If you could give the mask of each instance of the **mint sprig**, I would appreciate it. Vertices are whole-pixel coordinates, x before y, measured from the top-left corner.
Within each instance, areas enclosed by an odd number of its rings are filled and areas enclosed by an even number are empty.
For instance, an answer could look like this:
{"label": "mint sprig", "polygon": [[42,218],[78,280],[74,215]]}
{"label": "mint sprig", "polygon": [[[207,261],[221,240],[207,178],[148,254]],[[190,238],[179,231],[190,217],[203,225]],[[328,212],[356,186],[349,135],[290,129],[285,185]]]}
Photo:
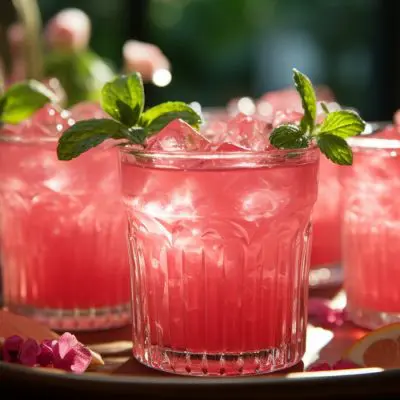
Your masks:
{"label": "mint sprig", "polygon": [[18,124],[29,117],[49,102],[57,102],[57,98],[55,94],[43,84],[41,82],[34,80],[27,80],[29,81],[20,82],[10,86],[0,98],[0,123],[13,124]]}
{"label": "mint sprig", "polygon": [[94,119],[79,121],[65,131],[64,131],[58,142],[57,153],[59,160],[70,160],[77,157],[88,150],[98,145],[107,139],[122,139],[131,144],[143,144],[145,139],[163,128],[174,119],[182,119],[196,129],[200,126],[201,118],[190,106],[182,102],[171,102],[163,103],[145,110],[145,98],[142,79],[140,74],[134,73],[127,76],[119,76],[104,85],[101,95],[101,104],[104,111],[114,119]]}
{"label": "mint sprig", "polygon": [[362,133],[365,128],[365,123],[359,115],[355,111],[345,110],[330,112],[324,103],[322,107],[327,116],[321,124],[317,124],[316,119],[317,102],[315,92],[312,84],[310,80],[307,76],[293,68],[293,78],[295,87],[301,97],[304,114],[299,126],[288,124],[283,124],[275,128],[270,135],[270,142],[274,147],[282,149],[305,148],[309,146],[314,141],[323,154],[329,159],[335,163],[341,165],[351,165],[353,161],[352,151],[345,139]]}

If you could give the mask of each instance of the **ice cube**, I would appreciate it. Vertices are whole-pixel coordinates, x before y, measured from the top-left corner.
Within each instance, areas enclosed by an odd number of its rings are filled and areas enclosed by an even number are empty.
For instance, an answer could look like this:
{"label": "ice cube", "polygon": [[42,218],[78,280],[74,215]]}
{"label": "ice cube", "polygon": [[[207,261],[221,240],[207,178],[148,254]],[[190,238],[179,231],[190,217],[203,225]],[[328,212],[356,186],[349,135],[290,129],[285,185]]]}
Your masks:
{"label": "ice cube", "polygon": [[216,145],[212,149],[213,151],[222,152],[232,152],[243,151],[247,151],[249,150],[245,148],[231,143],[224,143]]}
{"label": "ice cube", "polygon": [[292,110],[287,110],[285,111],[278,111],[276,112],[272,122],[272,125],[274,128],[282,124],[295,124],[299,123],[303,116],[303,114],[299,112]]}
{"label": "ice cube", "polygon": [[202,151],[206,149],[209,142],[205,137],[195,130],[188,124],[182,120],[178,119],[171,122],[156,134],[147,139],[146,144],[146,149],[152,151]]}
{"label": "ice cube", "polygon": [[88,101],[75,104],[70,110],[71,115],[74,120],[77,121],[88,119],[93,119],[110,118],[101,108],[100,104],[93,102]]}
{"label": "ice cube", "polygon": [[57,108],[51,104],[47,104],[33,115],[29,120],[25,121],[25,126],[22,133],[25,137],[26,135],[33,136],[56,136],[61,133],[66,129],[74,124],[75,121],[72,119],[69,111]]}
{"label": "ice cube", "polygon": [[227,135],[224,142],[229,143],[242,148],[253,151],[264,151],[269,147],[268,130],[267,123],[259,119],[242,114],[239,114],[229,121],[227,127]]}
{"label": "ice cube", "polygon": [[212,143],[222,143],[227,134],[227,122],[226,122],[222,120],[214,120],[212,121],[207,121],[205,125],[203,126],[201,130],[201,134],[208,140]]}

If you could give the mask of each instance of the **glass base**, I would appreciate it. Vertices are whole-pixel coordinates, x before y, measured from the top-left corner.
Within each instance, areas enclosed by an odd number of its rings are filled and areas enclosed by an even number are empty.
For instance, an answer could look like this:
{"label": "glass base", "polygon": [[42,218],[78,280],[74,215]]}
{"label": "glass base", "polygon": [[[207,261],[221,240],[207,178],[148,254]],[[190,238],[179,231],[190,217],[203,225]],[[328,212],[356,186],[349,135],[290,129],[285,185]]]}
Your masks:
{"label": "glass base", "polygon": [[120,327],[127,325],[131,323],[131,311],[130,304],[125,304],[116,306],[100,308],[78,309],[64,309],[36,308],[31,306],[10,304],[5,307],[11,312],[31,318],[46,325],[53,330],[62,331],[88,331],[101,330]]}
{"label": "glass base", "polygon": [[311,267],[309,275],[309,284],[310,288],[320,288],[340,285],[343,281],[343,272],[341,264],[330,264],[324,265],[317,267]]}
{"label": "glass base", "polygon": [[350,320],[355,324],[361,327],[373,330],[389,324],[396,323],[400,322],[400,313],[381,312],[375,310],[361,309],[357,307],[352,307],[351,303],[346,305],[346,312]]}
{"label": "glass base", "polygon": [[173,349],[157,346],[152,346],[146,350],[141,348],[134,347],[133,354],[136,359],[146,366],[162,371],[179,375],[200,376],[233,376],[256,375],[269,373],[284,369],[290,368],[300,362],[304,354],[304,345],[300,344],[267,349],[254,352],[230,353],[197,353],[177,351]]}

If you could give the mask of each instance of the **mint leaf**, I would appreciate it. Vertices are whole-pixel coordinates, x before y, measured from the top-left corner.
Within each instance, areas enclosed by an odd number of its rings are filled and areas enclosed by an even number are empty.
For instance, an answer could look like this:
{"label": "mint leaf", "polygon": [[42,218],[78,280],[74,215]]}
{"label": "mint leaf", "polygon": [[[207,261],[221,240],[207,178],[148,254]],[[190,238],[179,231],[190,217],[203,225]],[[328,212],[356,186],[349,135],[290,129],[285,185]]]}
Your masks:
{"label": "mint leaf", "polygon": [[296,89],[301,97],[304,114],[300,124],[301,129],[305,132],[308,130],[312,132],[315,124],[317,103],[315,92],[312,84],[309,78],[294,68],[293,71],[293,78],[295,85]]}
{"label": "mint leaf", "polygon": [[344,138],[345,138],[357,135],[363,132],[365,128],[365,123],[358,114],[352,111],[346,110],[342,110],[329,113],[319,128],[318,135],[330,134]]}
{"label": "mint leaf", "polygon": [[164,128],[167,124],[176,119],[182,119],[197,130],[201,123],[201,118],[188,104],[181,102],[166,102],[153,107],[145,111],[140,118],[140,125],[144,127],[150,135]]}
{"label": "mint leaf", "polygon": [[341,165],[352,165],[353,159],[353,154],[351,148],[347,143],[342,137],[327,133],[316,136],[317,144],[323,154],[329,159],[335,163]]}
{"label": "mint leaf", "polygon": [[17,124],[30,117],[35,112],[43,107],[47,103],[56,101],[57,99],[56,95],[43,84],[34,80],[29,80],[29,81],[17,83],[8,88],[8,89],[0,99],[0,121],[4,123],[13,124]]}
{"label": "mint leaf", "polygon": [[329,114],[330,112],[327,106],[324,102],[319,103],[321,104],[321,108],[322,108],[325,114]]}
{"label": "mint leaf", "polygon": [[138,144],[143,144],[147,136],[147,133],[145,129],[141,127],[132,127],[130,128],[129,128],[126,134],[127,138],[133,143]]}
{"label": "mint leaf", "polygon": [[298,126],[289,124],[281,125],[273,130],[270,136],[270,143],[275,147],[281,149],[308,148],[308,140]]}
{"label": "mint leaf", "polygon": [[120,76],[105,84],[101,92],[101,103],[103,110],[116,120],[129,127],[137,124],[144,107],[144,92],[142,79],[140,74],[135,73],[128,76]]}
{"label": "mint leaf", "polygon": [[65,131],[63,133],[58,142],[57,151],[58,160],[70,160],[76,157],[90,149],[98,145],[107,139],[130,139],[130,134],[127,128],[118,122],[110,119],[93,119],[87,120],[79,121]]}

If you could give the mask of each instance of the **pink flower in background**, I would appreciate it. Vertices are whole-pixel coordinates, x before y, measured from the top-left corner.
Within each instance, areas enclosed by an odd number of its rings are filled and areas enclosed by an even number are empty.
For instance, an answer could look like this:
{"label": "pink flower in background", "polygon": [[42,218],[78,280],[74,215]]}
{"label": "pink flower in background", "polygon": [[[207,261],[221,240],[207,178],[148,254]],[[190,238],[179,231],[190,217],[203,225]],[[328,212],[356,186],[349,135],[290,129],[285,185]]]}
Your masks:
{"label": "pink flower in background", "polygon": [[79,50],[87,48],[91,33],[91,22],[87,14],[82,11],[82,10],[74,8],[70,8],[61,11],[51,18],[45,29],[45,37],[47,44],[50,48],[56,49]]}
{"label": "pink flower in background", "polygon": [[153,74],[157,71],[169,71],[170,67],[169,61],[160,48],[155,45],[135,40],[128,40],[123,47],[124,67],[126,71],[140,71],[144,81],[149,81],[153,78]]}

